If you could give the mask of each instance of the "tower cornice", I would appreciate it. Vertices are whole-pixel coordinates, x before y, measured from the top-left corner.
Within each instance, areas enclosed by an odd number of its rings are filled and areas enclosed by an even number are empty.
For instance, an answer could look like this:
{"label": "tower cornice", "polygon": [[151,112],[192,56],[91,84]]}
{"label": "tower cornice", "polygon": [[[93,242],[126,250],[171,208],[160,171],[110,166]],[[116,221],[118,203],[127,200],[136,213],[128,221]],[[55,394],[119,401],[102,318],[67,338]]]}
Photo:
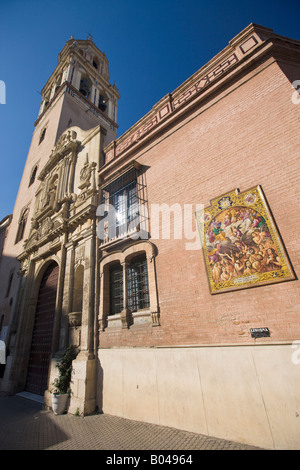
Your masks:
{"label": "tower cornice", "polygon": [[107,116],[105,113],[98,108],[90,101],[88,99],[81,95],[79,91],[66,80],[60,87],[57,91],[55,95],[49,103],[47,108],[40,114],[34,124],[35,127],[37,127],[41,120],[45,117],[47,113],[51,108],[55,101],[59,99],[63,93],[70,93],[75,94],[80,101],[87,107],[87,111],[93,112],[93,114],[97,113],[102,120],[106,121],[106,123],[115,128],[118,128],[118,124]]}
{"label": "tower cornice", "polygon": [[226,84],[231,83],[239,76],[247,71],[255,61],[267,60],[274,56],[287,58],[287,51],[293,55],[293,59],[300,54],[300,42],[275,34],[272,29],[251,23],[230,41],[226,47],[172,92],[163,97],[160,101],[153,106],[151,110],[127,131],[115,141],[111,142],[104,150],[106,157],[106,164],[102,171],[118,164],[119,160],[128,157],[143,146],[145,142],[175,123],[180,118],[198,108],[222,90]]}
{"label": "tower cornice", "polygon": [[108,61],[106,55],[98,49],[91,39],[83,40],[76,40],[71,38],[66,44],[58,56],[58,63],[55,69],[45,84],[41,91],[42,99],[38,118],[36,124],[40,121],[41,116],[44,116],[48,109],[54,104],[53,100],[57,95],[64,83],[68,83],[76,89],[90,104],[91,108],[96,107],[101,117],[101,111],[107,120],[116,127],[117,103],[120,97],[117,87],[109,82],[109,74]]}

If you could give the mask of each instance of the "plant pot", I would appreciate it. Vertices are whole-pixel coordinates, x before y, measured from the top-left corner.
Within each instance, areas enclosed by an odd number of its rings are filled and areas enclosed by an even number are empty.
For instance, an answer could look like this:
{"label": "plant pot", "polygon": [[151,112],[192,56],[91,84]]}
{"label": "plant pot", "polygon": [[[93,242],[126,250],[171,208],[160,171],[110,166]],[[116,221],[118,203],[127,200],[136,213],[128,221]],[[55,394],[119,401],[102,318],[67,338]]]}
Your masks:
{"label": "plant pot", "polygon": [[70,395],[67,393],[65,394],[52,394],[52,409],[55,415],[59,415],[63,414],[66,410],[68,397]]}

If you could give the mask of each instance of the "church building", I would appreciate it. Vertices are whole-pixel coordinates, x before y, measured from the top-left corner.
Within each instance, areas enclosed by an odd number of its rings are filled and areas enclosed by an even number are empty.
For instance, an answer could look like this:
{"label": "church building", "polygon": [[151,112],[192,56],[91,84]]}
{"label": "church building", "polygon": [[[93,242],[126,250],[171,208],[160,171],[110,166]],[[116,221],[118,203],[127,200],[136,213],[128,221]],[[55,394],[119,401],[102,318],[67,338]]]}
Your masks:
{"label": "church building", "polygon": [[300,265],[298,208],[300,196],[299,134],[300,108],[300,41],[277,35],[267,27],[251,24],[229,42],[227,46],[174,91],[161,98],[146,115],[121,136],[117,137],[118,88],[110,83],[108,60],[90,38],[83,40],[69,39],[58,56],[58,64],[42,90],[42,100],[13,213],[0,222],[0,338],[6,345],[6,363],[0,375],[0,391],[9,394],[25,394],[40,398],[47,409],[51,409],[51,386],[57,374],[56,361],[71,343],[79,353],[74,361],[68,413],[86,415],[99,412],[176,428],[253,445],[267,449],[300,449],[300,285],[298,280]]}

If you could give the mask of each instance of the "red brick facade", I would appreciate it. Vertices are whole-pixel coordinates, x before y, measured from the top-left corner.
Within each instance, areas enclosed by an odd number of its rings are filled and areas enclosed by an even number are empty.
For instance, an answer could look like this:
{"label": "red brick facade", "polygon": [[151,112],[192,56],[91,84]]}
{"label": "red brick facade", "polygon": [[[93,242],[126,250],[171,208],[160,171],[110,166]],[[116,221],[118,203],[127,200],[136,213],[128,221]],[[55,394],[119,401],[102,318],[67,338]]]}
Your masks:
{"label": "red brick facade", "polygon": [[[41,281],[48,267],[57,264],[58,276],[48,382],[43,384],[44,405],[51,409],[51,384],[56,376],[56,356],[70,344],[77,345],[79,353],[73,363],[72,390],[68,412],[85,415],[99,411],[118,416],[155,423],[256,445],[264,448],[299,449],[299,362],[300,314],[299,188],[300,172],[298,151],[299,145],[300,96],[296,90],[300,83],[300,42],[275,35],[272,30],[251,24],[235,37],[228,46],[173,92],[162,98],[153,109],[122,136],[115,141],[118,90],[106,83],[107,94],[114,93],[114,100],[108,103],[106,113],[95,110],[100,89],[91,88],[92,103],[80,91],[83,67],[90,78],[98,74],[102,83],[105,77],[93,67],[92,56],[105,59],[91,40],[68,42],[60,55],[61,61],[44,88],[44,99],[29,152],[12,220],[7,232],[0,267],[1,282],[6,287],[0,295],[1,319],[9,352],[0,390],[12,394],[25,390]],[[293,270],[293,279],[283,282],[277,269],[267,271],[269,284],[259,285],[237,276],[238,288],[229,292],[212,293],[206,263],[197,234],[196,213],[202,205],[207,214],[215,200],[237,189],[241,194],[256,186],[261,188],[271,212],[278,234]],[[25,208],[30,208],[25,230],[17,243],[16,238]],[[269,336],[254,338],[251,329],[267,329]],[[35,164],[38,170],[35,182],[28,187]],[[115,209],[113,221],[106,214],[110,205]],[[139,241],[132,237],[141,233],[145,236]],[[149,215],[141,216],[142,207],[147,209]],[[45,128],[46,132],[41,146],[39,140]],[[62,71],[63,83],[56,85]],[[131,226],[139,214],[138,226]]]}
{"label": "red brick facade", "polygon": [[[162,124],[150,117],[158,128],[155,134],[149,123],[149,138],[136,142],[138,124],[124,137],[114,143],[116,159],[110,161],[113,144],[107,148],[107,177],[127,161],[134,160],[146,168],[148,204],[181,204],[203,204],[207,207],[212,199],[238,187],[242,192],[256,185],[261,185],[269,205],[295,272],[299,271],[299,220],[298,216],[300,176],[298,150],[300,142],[298,128],[300,109],[292,100],[294,80],[300,77],[300,45],[275,38],[271,35],[260,47],[254,45],[246,60],[231,64],[230,73],[218,76],[210,87],[188,102],[181,112],[176,114],[176,100],[173,98],[173,115]],[[296,340],[300,335],[299,307],[300,287],[298,280],[253,288],[212,296],[209,291],[206,270],[201,250],[186,250],[184,237],[180,240],[174,238],[171,230],[171,239],[150,240],[158,247],[155,260],[160,318],[160,326],[134,325],[127,329],[106,329],[100,332],[100,347],[197,345],[216,344],[249,344],[288,341]],[[249,328],[268,327],[271,336],[257,340],[251,337]]]}

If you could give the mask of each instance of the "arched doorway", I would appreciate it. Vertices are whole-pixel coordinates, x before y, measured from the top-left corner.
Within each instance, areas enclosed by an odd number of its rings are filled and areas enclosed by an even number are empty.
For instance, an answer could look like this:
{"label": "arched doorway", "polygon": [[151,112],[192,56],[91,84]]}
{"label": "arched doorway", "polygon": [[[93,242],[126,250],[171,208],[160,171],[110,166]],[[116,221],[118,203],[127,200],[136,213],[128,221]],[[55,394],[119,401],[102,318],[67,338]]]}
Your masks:
{"label": "arched doorway", "polygon": [[56,262],[52,262],[47,268],[41,280],[38,296],[35,319],[31,347],[25,390],[34,394],[43,395],[48,385],[48,373],[51,354],[53,329],[55,313],[56,298],[58,279],[59,268]]}

